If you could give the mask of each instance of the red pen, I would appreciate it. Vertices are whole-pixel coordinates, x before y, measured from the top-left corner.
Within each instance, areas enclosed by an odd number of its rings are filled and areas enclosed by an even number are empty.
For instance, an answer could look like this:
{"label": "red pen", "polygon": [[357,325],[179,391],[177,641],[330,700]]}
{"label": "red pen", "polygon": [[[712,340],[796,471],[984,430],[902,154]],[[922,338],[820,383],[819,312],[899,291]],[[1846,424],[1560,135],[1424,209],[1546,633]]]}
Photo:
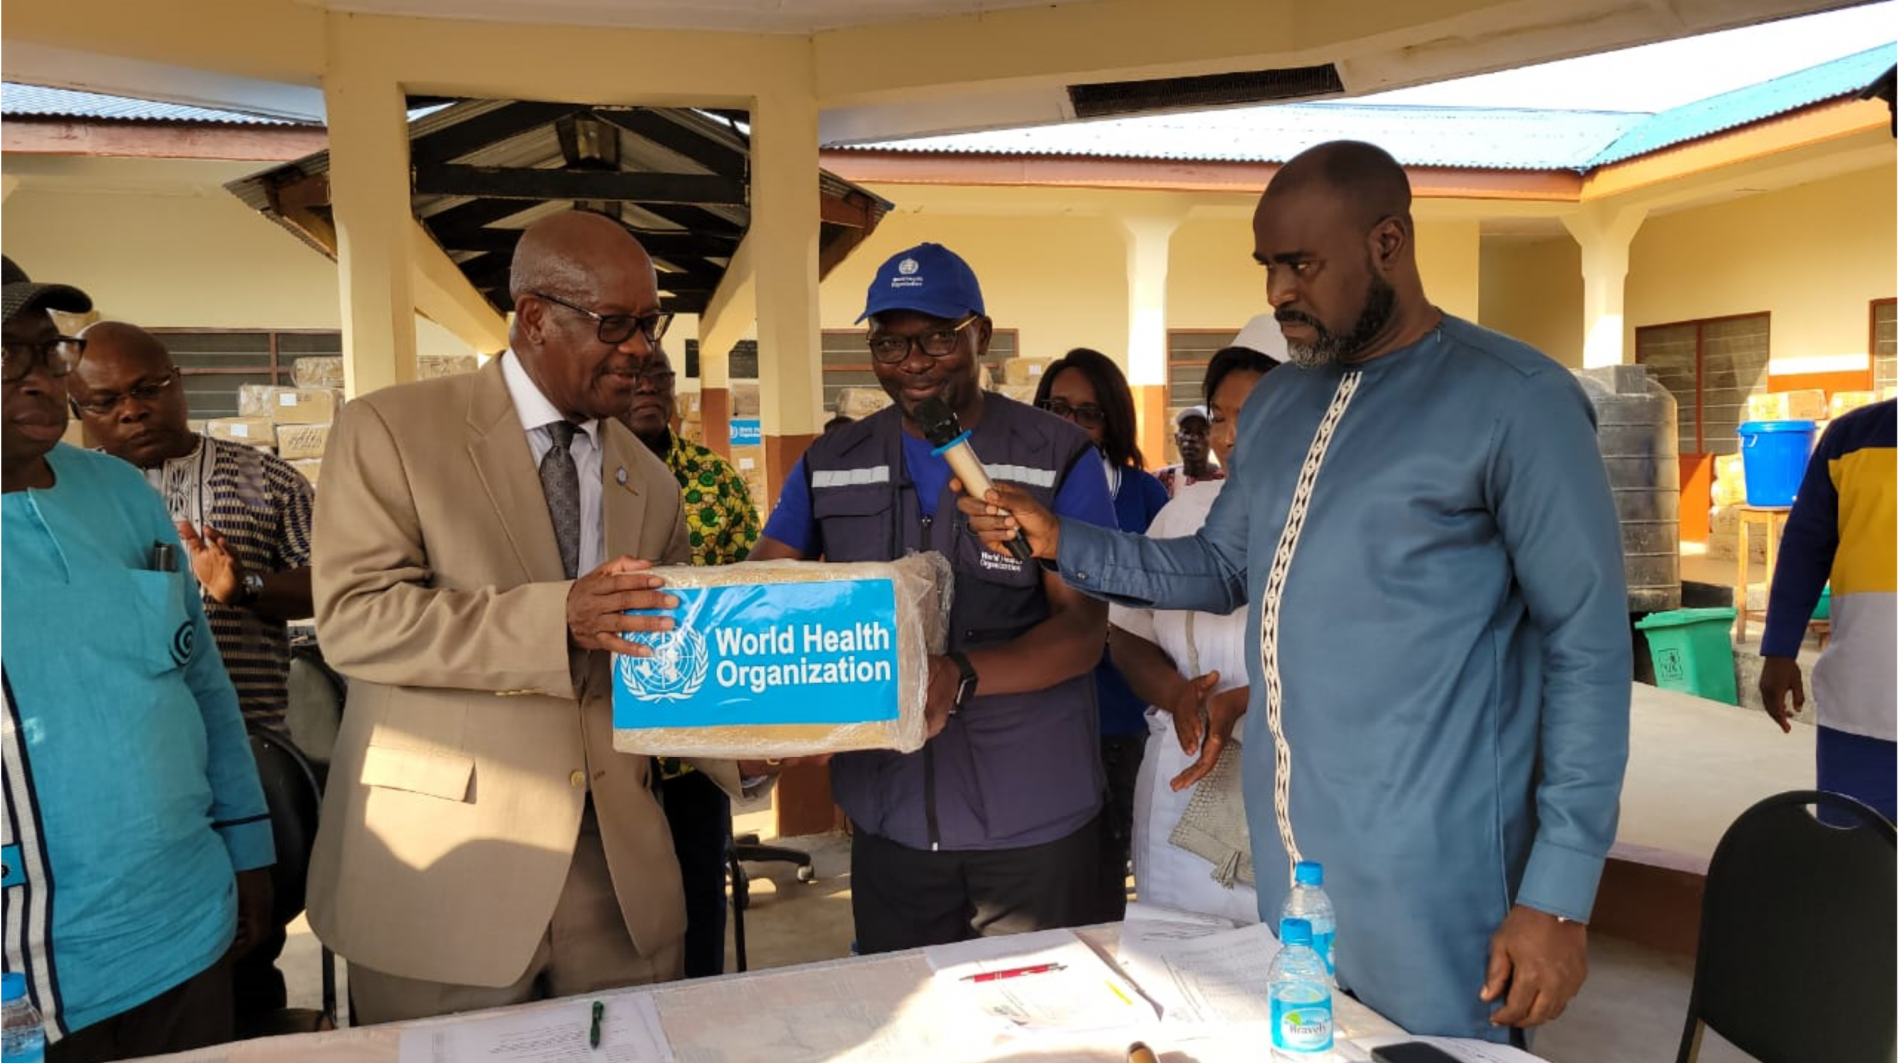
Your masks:
{"label": "red pen", "polygon": [[1066,969],[1066,965],[1061,963],[1048,963],[1032,966],[985,972],[965,976],[960,980],[982,983],[1022,976],[1053,972]]}

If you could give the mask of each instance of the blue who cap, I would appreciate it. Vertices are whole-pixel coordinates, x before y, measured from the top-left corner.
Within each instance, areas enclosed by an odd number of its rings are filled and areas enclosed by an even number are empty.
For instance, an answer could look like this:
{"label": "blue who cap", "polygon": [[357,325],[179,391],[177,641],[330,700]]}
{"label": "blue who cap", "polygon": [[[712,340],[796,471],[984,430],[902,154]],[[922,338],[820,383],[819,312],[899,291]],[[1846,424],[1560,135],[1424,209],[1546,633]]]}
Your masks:
{"label": "blue who cap", "polygon": [[962,258],[938,243],[923,243],[894,255],[879,267],[868,289],[865,309],[857,321],[889,311],[908,310],[943,319],[959,319],[970,313],[985,313],[984,302],[976,275]]}

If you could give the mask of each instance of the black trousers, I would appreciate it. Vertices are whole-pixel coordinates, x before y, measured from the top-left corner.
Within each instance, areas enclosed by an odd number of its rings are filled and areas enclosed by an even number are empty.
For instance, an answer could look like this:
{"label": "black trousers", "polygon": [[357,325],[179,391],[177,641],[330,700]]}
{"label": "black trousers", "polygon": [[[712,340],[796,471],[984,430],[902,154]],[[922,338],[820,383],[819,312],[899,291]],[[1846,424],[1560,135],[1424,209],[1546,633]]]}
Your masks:
{"label": "black trousers", "polygon": [[98,1063],[185,1051],[232,1041],[233,1036],[231,966],[227,958],[221,958],[204,971],[151,1000],[72,1033],[47,1047],[47,1063]]}
{"label": "black trousers", "polygon": [[704,774],[694,771],[662,781],[663,801],[681,871],[687,914],[687,928],[684,943],[684,968],[686,978],[715,976],[723,973],[727,908],[727,855],[731,831],[730,798]]}
{"label": "black trousers", "polygon": [[233,962],[231,974],[235,1021],[240,1035],[251,1036],[247,1031],[287,1006],[287,989],[284,976],[276,965],[287,942],[286,927],[273,925],[266,927],[263,936],[253,949]]}
{"label": "black trousers", "polygon": [[1145,754],[1146,735],[1104,737],[1101,741],[1101,755],[1107,783],[1104,808],[1101,817],[1101,858],[1095,922],[1117,922],[1123,919],[1126,907],[1128,866],[1131,855],[1135,794],[1139,769]]}
{"label": "black trousers", "polygon": [[854,923],[859,953],[868,954],[1030,931],[1084,925],[1091,922],[1099,880],[1098,859],[1101,827],[1095,820],[1067,836],[1038,846],[997,850],[933,851],[913,849],[861,831],[852,838],[851,870]]}

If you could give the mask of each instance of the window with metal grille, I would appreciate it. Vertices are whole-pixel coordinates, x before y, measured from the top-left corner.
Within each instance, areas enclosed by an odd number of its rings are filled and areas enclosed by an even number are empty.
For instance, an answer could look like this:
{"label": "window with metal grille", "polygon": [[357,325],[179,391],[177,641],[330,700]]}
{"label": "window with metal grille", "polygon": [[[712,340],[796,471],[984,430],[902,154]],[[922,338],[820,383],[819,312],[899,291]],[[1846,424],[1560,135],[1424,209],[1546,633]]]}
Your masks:
{"label": "window with metal grille", "polygon": [[1870,345],[1872,356],[1875,389],[1896,387],[1896,299],[1875,300],[1871,305],[1871,330]]}
{"label": "window with metal grille", "polygon": [[1231,343],[1238,330],[1238,326],[1230,329],[1190,329],[1170,330],[1168,334],[1168,427],[1164,434],[1167,440],[1165,460],[1158,463],[1151,460],[1151,467],[1180,463],[1181,459],[1174,442],[1173,419],[1180,410],[1204,404],[1203,384],[1207,367],[1214,353]]}
{"label": "window with metal grille", "polygon": [[1643,327],[1636,330],[1636,360],[1673,393],[1678,402],[1679,449],[1684,455],[1731,454],[1739,451],[1738,427],[1747,420],[1747,398],[1768,392],[1769,314],[1761,313]]}
{"label": "window with metal grille", "polygon": [[238,410],[238,389],[246,384],[290,386],[292,365],[301,356],[341,356],[341,332],[314,330],[219,330],[153,329],[180,369],[191,418],[202,419],[237,416]]}
{"label": "window with metal grille", "polygon": [[[827,414],[837,410],[838,393],[845,388],[880,388],[866,342],[866,332],[862,329],[826,330],[821,335],[823,407]],[[1017,330],[995,328],[983,363],[989,368],[993,384],[1003,381],[1003,362],[1017,355]]]}

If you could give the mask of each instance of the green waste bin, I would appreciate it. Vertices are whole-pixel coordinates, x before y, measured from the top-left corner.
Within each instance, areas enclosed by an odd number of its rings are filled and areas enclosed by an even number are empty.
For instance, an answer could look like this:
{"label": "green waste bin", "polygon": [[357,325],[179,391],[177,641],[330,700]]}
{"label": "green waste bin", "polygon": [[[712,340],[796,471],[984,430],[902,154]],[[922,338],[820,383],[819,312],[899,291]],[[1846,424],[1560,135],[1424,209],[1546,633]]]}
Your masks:
{"label": "green waste bin", "polygon": [[1635,626],[1646,634],[1658,687],[1733,705],[1738,704],[1733,650],[1730,638],[1736,610],[1732,608],[1696,608],[1655,613],[1638,620]]}

